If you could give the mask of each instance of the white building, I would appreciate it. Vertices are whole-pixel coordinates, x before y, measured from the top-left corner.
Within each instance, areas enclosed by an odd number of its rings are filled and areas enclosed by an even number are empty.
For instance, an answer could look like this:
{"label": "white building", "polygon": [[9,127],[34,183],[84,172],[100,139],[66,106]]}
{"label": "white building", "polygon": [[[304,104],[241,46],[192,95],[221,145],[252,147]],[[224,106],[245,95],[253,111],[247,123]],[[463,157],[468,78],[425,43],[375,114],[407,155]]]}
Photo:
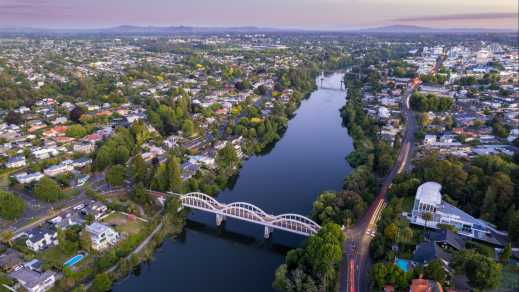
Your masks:
{"label": "white building", "polygon": [[63,163],[61,164],[53,165],[44,170],[44,174],[48,176],[54,177],[55,176],[72,171],[74,168],[74,166],[70,164],[67,164]]}
{"label": "white building", "polygon": [[[457,208],[443,201],[442,196],[440,192],[442,187],[441,184],[434,182],[426,182],[418,187],[415,198],[413,209],[408,220],[413,224],[424,226],[437,229],[439,224],[451,225],[457,230],[458,234],[487,241],[490,234],[490,230],[485,222],[477,219]],[[430,213],[432,218],[428,221],[424,220],[424,213]]]}
{"label": "white building", "polygon": [[425,135],[424,140],[424,144],[427,145],[431,145],[436,143],[437,141],[437,136],[435,135]]}
{"label": "white building", "polygon": [[5,164],[7,168],[15,168],[22,167],[26,166],[26,161],[24,156],[17,156],[15,157],[11,157]]}
{"label": "white building", "polygon": [[92,248],[95,250],[102,250],[117,243],[119,239],[119,233],[113,229],[103,224],[95,222],[90,225],[86,225],[86,230],[90,235],[92,243]]}
{"label": "white building", "polygon": [[28,174],[26,172],[22,172],[22,173],[15,174],[13,177],[21,184],[26,184],[39,181],[40,180],[45,176],[40,172],[36,172]]}
{"label": "white building", "polygon": [[55,229],[47,228],[36,228],[28,233],[28,238],[26,241],[26,246],[30,249],[37,252],[47,248],[48,247],[58,245],[59,242],[57,238],[57,232]]}

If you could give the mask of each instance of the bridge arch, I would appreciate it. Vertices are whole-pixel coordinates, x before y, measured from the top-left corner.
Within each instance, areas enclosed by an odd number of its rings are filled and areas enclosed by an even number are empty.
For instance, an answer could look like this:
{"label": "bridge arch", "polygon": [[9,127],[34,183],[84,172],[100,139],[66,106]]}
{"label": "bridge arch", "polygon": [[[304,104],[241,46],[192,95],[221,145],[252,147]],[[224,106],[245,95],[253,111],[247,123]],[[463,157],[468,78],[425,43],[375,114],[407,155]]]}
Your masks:
{"label": "bridge arch", "polygon": [[244,208],[257,214],[262,217],[267,217],[270,215],[265,212],[265,211],[258,207],[252,204],[244,202],[234,202],[226,205],[226,208],[231,207],[237,207]]}
{"label": "bridge arch", "polygon": [[180,199],[182,203],[187,205],[188,206],[204,207],[212,210],[216,210],[220,209],[224,206],[223,205],[213,198],[203,193],[199,192],[191,192],[180,196]]}
{"label": "bridge arch", "polygon": [[315,222],[307,217],[297,214],[289,213],[284,214],[276,215],[274,220],[283,219],[292,220],[303,223],[313,228],[318,231],[320,229],[320,225]]}

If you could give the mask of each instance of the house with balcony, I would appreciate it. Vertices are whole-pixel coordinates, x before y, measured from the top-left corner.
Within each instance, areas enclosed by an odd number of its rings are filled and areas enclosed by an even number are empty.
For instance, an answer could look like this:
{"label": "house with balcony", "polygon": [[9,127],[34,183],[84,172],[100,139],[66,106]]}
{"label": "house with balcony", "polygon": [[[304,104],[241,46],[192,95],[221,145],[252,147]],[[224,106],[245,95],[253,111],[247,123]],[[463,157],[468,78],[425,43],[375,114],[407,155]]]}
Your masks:
{"label": "house with balcony", "polygon": [[103,250],[109,247],[114,245],[118,242],[120,237],[119,233],[112,228],[98,222],[94,222],[93,224],[87,225],[85,230],[90,234],[92,245],[92,249],[97,250]]}

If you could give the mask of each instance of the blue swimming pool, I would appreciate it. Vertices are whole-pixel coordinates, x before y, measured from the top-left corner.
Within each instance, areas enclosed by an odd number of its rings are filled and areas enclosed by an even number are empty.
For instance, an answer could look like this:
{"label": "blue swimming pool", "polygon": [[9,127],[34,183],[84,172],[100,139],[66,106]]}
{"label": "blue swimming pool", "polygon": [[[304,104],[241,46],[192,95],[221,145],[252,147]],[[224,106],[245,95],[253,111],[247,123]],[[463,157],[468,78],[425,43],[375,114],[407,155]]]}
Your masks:
{"label": "blue swimming pool", "polygon": [[70,267],[81,261],[84,257],[84,255],[80,254],[77,255],[71,258],[64,263],[64,267]]}
{"label": "blue swimming pool", "polygon": [[405,272],[408,272],[410,264],[408,260],[397,258],[395,262],[396,265]]}

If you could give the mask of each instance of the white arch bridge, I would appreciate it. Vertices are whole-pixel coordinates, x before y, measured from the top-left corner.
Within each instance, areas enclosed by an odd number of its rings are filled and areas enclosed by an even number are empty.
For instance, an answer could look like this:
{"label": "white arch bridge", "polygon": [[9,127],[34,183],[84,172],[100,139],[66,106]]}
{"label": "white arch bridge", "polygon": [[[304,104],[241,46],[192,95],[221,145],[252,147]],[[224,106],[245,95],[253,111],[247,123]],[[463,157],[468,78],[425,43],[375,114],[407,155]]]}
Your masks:
{"label": "white arch bridge", "polygon": [[307,217],[296,214],[290,214],[272,215],[267,213],[255,205],[243,202],[236,202],[225,204],[219,202],[211,196],[198,192],[193,192],[185,194],[179,194],[168,192],[169,195],[175,195],[179,197],[183,207],[187,207],[215,214],[216,216],[216,223],[218,226],[227,218],[232,218],[262,225],[266,228],[264,234],[265,238],[269,238],[273,230],[277,229],[306,236],[314,235],[320,230],[321,226]]}

